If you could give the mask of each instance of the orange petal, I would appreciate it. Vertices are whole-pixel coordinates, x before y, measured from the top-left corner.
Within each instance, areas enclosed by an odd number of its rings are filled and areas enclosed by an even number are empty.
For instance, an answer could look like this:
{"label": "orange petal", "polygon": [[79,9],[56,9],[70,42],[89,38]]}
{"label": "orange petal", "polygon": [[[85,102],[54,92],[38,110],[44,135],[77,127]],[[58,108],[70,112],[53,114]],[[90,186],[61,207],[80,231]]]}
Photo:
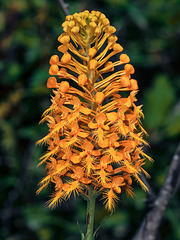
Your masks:
{"label": "orange petal", "polygon": [[80,132],[79,131],[78,136],[79,136],[83,138],[86,138],[89,134],[90,133]]}
{"label": "orange petal", "polygon": [[108,139],[104,139],[106,140],[99,141],[98,144],[101,148],[105,148],[109,146],[109,144]]}
{"label": "orange petal", "polygon": [[88,108],[81,106],[80,108],[80,112],[86,115],[89,115],[91,112],[92,111]]}
{"label": "orange petal", "polygon": [[107,125],[103,125],[103,129],[105,130],[109,130],[109,126]]}
{"label": "orange petal", "polygon": [[117,113],[115,112],[110,112],[112,113],[107,113],[106,115],[109,121],[112,122],[116,121],[117,119]]}
{"label": "orange petal", "polygon": [[102,129],[102,128],[99,127],[97,131],[98,135],[99,141],[102,141],[104,137],[104,133]]}
{"label": "orange petal", "polygon": [[80,156],[76,154],[73,154],[71,158],[71,161],[75,164],[79,163],[81,160]]}
{"label": "orange petal", "polygon": [[89,128],[93,129],[97,128],[97,123],[93,123],[91,121],[88,125]]}
{"label": "orange petal", "polygon": [[102,153],[98,150],[92,150],[92,155],[95,156],[100,156],[101,154]]}

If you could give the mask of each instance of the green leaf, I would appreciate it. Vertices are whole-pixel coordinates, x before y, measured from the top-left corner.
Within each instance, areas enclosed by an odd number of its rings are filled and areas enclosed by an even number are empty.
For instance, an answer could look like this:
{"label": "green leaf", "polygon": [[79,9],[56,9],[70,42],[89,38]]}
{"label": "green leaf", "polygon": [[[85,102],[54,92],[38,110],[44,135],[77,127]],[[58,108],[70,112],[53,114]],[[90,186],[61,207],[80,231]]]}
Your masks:
{"label": "green leaf", "polygon": [[146,92],[144,108],[145,115],[145,119],[144,123],[145,123],[148,129],[152,130],[164,125],[164,122],[167,118],[167,116],[171,109],[171,107],[175,99],[175,96],[173,88],[170,83],[167,76],[165,75],[159,75],[155,80],[153,86]]}
{"label": "green leaf", "polygon": [[172,118],[168,121],[167,126],[165,130],[166,134],[171,137],[175,136],[179,134],[180,134],[180,113],[177,113],[175,116],[175,114],[170,117]]}

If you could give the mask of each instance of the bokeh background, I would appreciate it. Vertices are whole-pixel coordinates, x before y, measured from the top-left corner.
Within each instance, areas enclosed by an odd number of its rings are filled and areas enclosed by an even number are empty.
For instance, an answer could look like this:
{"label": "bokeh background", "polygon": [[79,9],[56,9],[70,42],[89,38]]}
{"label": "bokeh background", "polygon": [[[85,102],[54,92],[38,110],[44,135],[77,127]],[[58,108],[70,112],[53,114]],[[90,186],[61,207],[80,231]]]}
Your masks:
{"label": "bokeh background", "polygon": [[[71,199],[60,207],[52,211],[46,208],[45,204],[51,191],[50,187],[36,197],[37,185],[44,173],[44,166],[37,168],[38,160],[46,149],[35,146],[35,142],[47,133],[46,123],[39,127],[38,123],[44,110],[50,105],[50,97],[51,91],[45,87],[48,76],[49,62],[50,55],[57,54],[58,43],[57,38],[62,32],[61,25],[65,17],[58,0],[0,0],[0,94],[1,98],[0,109],[0,178],[0,219],[1,223],[0,232],[0,240],[58,240],[62,239],[73,240],[80,239],[77,221],[84,231],[85,226],[86,204],[81,198]],[[110,20],[111,24],[117,28],[118,41],[124,48],[124,53],[128,54],[136,71],[134,77],[139,83],[138,103],[143,105],[145,117],[143,124],[149,135],[148,140],[151,147],[145,150],[155,161],[153,165],[150,161],[145,167],[152,177],[149,181],[155,195],[159,192],[167,173],[172,158],[180,139],[180,78],[179,74],[180,52],[180,0],[174,0],[91,0],[87,1],[73,0],[67,0],[70,14],[88,9],[102,11]],[[115,212],[100,229],[97,239],[127,240],[132,238],[149,209],[152,205],[145,203],[146,195],[139,186],[135,186],[136,197],[132,199],[122,195]],[[180,196],[177,188],[165,212],[159,232],[158,240],[180,240]],[[96,227],[103,219],[109,215],[104,209],[102,202],[98,202],[96,212]]]}

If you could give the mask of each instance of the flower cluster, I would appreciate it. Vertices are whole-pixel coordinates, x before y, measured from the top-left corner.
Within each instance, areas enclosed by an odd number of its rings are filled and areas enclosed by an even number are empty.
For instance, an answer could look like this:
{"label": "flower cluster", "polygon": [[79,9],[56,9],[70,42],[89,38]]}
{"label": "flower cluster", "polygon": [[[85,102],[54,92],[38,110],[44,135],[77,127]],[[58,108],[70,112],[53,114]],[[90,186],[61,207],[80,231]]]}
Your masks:
{"label": "flower cluster", "polygon": [[[44,138],[38,141],[38,143],[46,143],[48,147],[48,151],[41,158],[40,164],[46,163],[47,174],[42,180],[38,193],[50,183],[54,184],[55,190],[49,203],[49,207],[55,207],[57,203],[69,198],[72,193],[79,193],[86,195],[90,185],[98,192],[103,195],[106,208],[111,211],[114,207],[120,193],[124,189],[128,194],[133,195],[132,188],[132,179],[135,179],[146,191],[147,188],[138,175],[142,172],[148,176],[148,174],[143,168],[145,158],[149,158],[143,151],[143,145],[147,143],[141,138],[145,131],[141,125],[140,119],[143,115],[141,110],[141,106],[136,106],[135,104],[138,87],[137,81],[130,76],[135,72],[133,66],[129,64],[130,60],[126,54],[118,54],[123,51],[123,47],[117,42],[118,38],[114,34],[117,30],[110,23],[104,14],[97,11],[85,11],[80,13],[76,13],[71,16],[67,16],[65,21],[62,25],[64,33],[59,36],[58,41],[62,44],[57,48],[61,53],[61,58],[57,55],[53,55],[50,60],[50,65],[49,74],[53,76],[48,79],[47,88],[54,88],[52,100],[52,105],[44,113],[41,122],[48,121],[49,132]],[[114,63],[111,59],[117,59]],[[60,82],[56,81],[60,78]]]}

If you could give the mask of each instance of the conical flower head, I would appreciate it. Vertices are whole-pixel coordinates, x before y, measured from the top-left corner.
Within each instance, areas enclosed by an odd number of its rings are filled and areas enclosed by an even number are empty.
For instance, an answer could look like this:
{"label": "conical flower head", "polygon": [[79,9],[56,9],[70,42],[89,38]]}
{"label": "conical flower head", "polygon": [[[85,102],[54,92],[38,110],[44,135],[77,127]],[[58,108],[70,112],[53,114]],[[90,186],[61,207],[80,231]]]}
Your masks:
{"label": "conical flower head", "polygon": [[[141,107],[135,105],[138,86],[137,81],[130,76],[134,73],[134,67],[129,63],[130,59],[126,54],[122,53],[123,49],[121,45],[117,42],[118,38],[114,34],[117,30],[110,23],[104,14],[97,11],[85,11],[80,13],[76,13],[71,16],[67,16],[65,21],[62,25],[64,33],[59,36],[58,40],[60,43],[59,49],[61,57],[53,55],[50,60],[50,65],[49,74],[53,75],[48,79],[47,88],[54,88],[52,100],[52,105],[44,113],[41,122],[48,121],[49,133],[38,143],[47,143],[48,149],[47,153],[41,157],[41,164],[46,162],[47,176],[40,182],[41,186],[39,192],[50,183],[54,184],[55,191],[49,203],[49,207],[54,207],[57,203],[70,197],[72,193],[76,194],[80,193],[86,195],[88,189],[90,185],[96,190],[102,193],[107,209],[112,210],[114,207],[120,193],[124,190],[129,194],[133,196],[131,184],[133,179],[137,180],[146,191],[148,189],[141,180],[139,176],[142,172],[149,176],[143,168],[145,158],[150,158],[142,151],[143,145],[147,143],[142,138],[145,132],[141,125],[140,119],[143,115]],[[113,57],[119,60],[113,62]]]}

